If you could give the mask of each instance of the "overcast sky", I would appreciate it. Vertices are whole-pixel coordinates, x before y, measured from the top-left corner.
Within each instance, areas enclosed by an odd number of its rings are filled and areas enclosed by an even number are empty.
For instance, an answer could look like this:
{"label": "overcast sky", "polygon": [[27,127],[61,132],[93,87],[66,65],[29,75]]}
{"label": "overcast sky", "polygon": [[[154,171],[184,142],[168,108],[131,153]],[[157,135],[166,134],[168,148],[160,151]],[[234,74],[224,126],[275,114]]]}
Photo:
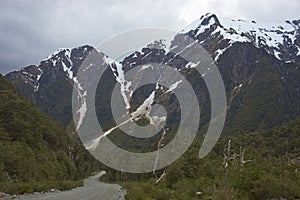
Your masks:
{"label": "overcast sky", "polygon": [[123,31],[137,28],[148,27],[157,27],[170,29],[178,31],[194,20],[198,19],[202,15],[210,12],[224,17],[237,18],[267,22],[279,22],[289,19],[300,19],[300,0],[294,0],[185,0],[77,0],[0,0],[0,73],[4,74],[10,71],[32,64],[36,64],[58,48],[67,47],[76,47],[85,44],[89,44],[95,46],[111,36]]}

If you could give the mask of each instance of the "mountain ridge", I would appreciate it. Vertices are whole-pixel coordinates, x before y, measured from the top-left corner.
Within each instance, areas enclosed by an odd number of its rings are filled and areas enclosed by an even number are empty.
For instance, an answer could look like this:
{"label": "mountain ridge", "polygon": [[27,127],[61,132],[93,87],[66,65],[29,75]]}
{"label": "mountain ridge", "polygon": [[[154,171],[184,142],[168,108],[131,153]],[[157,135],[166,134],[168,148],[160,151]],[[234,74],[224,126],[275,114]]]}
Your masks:
{"label": "mountain ridge", "polygon": [[[228,102],[228,123],[234,123],[229,127],[236,127],[226,132],[253,131],[259,128],[269,128],[295,117],[300,114],[300,104],[298,98],[299,82],[298,73],[299,59],[298,52],[294,52],[287,60],[273,52],[283,52],[285,47],[289,51],[298,48],[299,30],[293,32],[293,40],[292,47],[284,42],[283,31],[277,33],[283,38],[281,47],[268,46],[268,42],[256,43],[264,32],[278,35],[272,31],[275,27],[270,32],[257,29],[252,35],[248,35],[240,29],[236,30],[230,27],[230,23],[249,23],[239,20],[227,20],[229,28],[225,30],[219,17],[213,14],[208,14],[201,17],[194,26],[190,26],[176,35],[171,43],[169,49],[160,45],[149,45],[127,56],[120,62],[111,62],[99,61],[112,70],[103,78],[107,81],[102,82],[102,86],[107,89],[112,87],[108,85],[118,83],[118,76],[137,66],[153,62],[156,63],[167,64],[175,68],[186,76],[190,76],[200,103],[200,108],[209,111],[208,93],[201,77],[197,77],[196,72],[187,61],[179,57],[172,51],[185,42],[185,37],[188,36],[203,47],[214,59],[218,66],[225,84]],[[72,121],[71,106],[72,87],[76,80],[77,70],[82,62],[94,48],[90,46],[84,46],[72,49],[61,49],[52,54],[37,66],[30,66],[21,70],[7,74],[6,78],[14,83],[27,97],[33,101],[45,112],[54,119],[66,126]],[[108,109],[99,108],[104,114],[109,116]],[[266,105],[271,103],[280,109],[275,112],[273,107]],[[235,121],[242,116],[242,122],[240,127]],[[250,111],[242,107],[247,104],[252,105]],[[268,82],[275,84],[273,88],[269,88]],[[259,87],[267,87],[267,91],[261,91]],[[248,22],[255,27],[258,22]],[[203,116],[208,120],[209,113]],[[117,71],[116,65],[122,65]],[[248,37],[255,37],[252,42]],[[175,103],[171,108],[176,110]],[[254,116],[247,116],[250,112]],[[108,100],[102,101],[110,104]],[[300,21],[294,20],[295,24]],[[198,79],[192,78],[195,75]],[[260,112],[255,112],[256,108]],[[274,114],[265,114],[269,112]],[[264,102],[266,100],[271,102]]]}
{"label": "mountain ridge", "polygon": [[[208,29],[211,35],[216,37],[223,36],[223,39],[229,40],[229,46],[219,50],[215,56],[215,62],[220,55],[220,54],[226,50],[226,48],[229,48],[231,43],[240,42],[251,42],[258,47],[262,47],[266,48],[268,52],[274,55],[278,60],[282,60],[287,62],[291,62],[295,59],[299,60],[300,50],[300,20],[285,21],[284,23],[258,23],[254,21],[249,22],[241,19],[236,20],[222,17],[218,17],[214,14],[207,13],[209,14],[204,15],[198,20],[189,25],[186,29],[184,29],[179,33],[186,33],[190,36],[198,39],[203,42],[202,34],[207,34],[206,30]],[[295,48],[290,49],[289,46],[294,46]]]}

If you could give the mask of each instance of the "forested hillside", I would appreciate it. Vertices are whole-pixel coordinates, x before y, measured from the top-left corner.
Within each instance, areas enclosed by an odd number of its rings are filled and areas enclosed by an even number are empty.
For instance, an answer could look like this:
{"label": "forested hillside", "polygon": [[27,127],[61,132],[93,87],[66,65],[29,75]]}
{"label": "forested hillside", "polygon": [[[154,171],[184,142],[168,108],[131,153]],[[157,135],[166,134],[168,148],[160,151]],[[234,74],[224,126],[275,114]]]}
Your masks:
{"label": "forested hillside", "polygon": [[[205,159],[198,159],[198,152],[201,144],[199,140],[185,153],[183,157],[164,170],[158,172],[154,176],[153,173],[141,176],[130,174],[122,174],[118,172],[107,175],[107,179],[113,179],[121,182],[128,192],[127,199],[152,199],[161,200],[178,199],[182,200],[201,199],[255,199],[259,200],[264,199],[300,199],[300,193],[300,117],[284,125],[276,127],[268,131],[227,135],[222,137],[214,149]],[[166,175],[156,184],[157,181],[164,171]]]}
{"label": "forested hillside", "polygon": [[93,171],[98,170],[99,163],[93,159],[85,149],[80,144],[75,136],[68,136],[65,130],[59,125],[43,113],[24,97],[21,95],[17,89],[0,75],[0,169],[0,191],[8,193],[20,193],[38,191],[45,191],[52,188],[59,189],[66,189],[82,184],[80,180],[90,175]]}

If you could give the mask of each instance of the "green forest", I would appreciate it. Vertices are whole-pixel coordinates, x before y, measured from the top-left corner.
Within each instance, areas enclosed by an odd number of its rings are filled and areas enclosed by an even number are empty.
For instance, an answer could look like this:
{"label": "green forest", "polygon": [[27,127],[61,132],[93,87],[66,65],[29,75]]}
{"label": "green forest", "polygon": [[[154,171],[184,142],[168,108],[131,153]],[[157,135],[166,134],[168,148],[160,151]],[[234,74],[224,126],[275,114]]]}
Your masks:
{"label": "green forest", "polygon": [[7,193],[17,194],[28,193],[36,191],[47,191],[53,188],[63,190],[73,188],[83,184],[82,180],[98,169],[99,164],[84,148],[79,141],[78,136],[69,134],[57,123],[44,114],[32,103],[22,96],[16,88],[9,83],[0,75],[0,170],[0,191]]}
{"label": "green forest", "polygon": [[[165,169],[157,172],[153,175],[152,173],[143,175],[121,173],[115,171],[109,173],[100,180],[118,182],[127,189],[127,198],[135,200],[162,200],[177,199],[181,200],[202,199],[300,199],[300,117],[281,126],[275,127],[269,130],[256,132],[236,134],[223,135],[208,156],[202,159],[198,159],[198,154],[201,143],[201,140],[197,140],[189,150],[177,161]],[[157,184],[156,182],[163,173],[164,170],[166,174]]]}

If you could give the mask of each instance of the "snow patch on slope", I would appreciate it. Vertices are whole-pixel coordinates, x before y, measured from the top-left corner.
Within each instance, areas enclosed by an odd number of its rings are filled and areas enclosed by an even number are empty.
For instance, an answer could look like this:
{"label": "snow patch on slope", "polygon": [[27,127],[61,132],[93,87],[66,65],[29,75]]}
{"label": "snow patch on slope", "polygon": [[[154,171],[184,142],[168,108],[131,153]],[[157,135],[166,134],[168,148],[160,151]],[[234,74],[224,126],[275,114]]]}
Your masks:
{"label": "snow patch on slope", "polygon": [[[104,62],[108,64],[111,68],[111,69],[114,73],[115,79],[116,77],[117,82],[119,82],[121,87],[121,94],[123,98],[127,110],[131,109],[130,108],[130,104],[129,100],[132,95],[133,92],[128,88],[131,86],[131,82],[125,80],[125,76],[124,72],[122,68],[122,64],[112,59],[107,56],[104,56]],[[127,94],[128,92],[128,96]]]}
{"label": "snow patch on slope", "polygon": [[72,65],[69,67],[68,68],[64,62],[61,62],[61,63],[63,67],[64,72],[66,72],[69,79],[73,80],[74,77],[72,69]]}
{"label": "snow patch on slope", "polygon": [[172,40],[174,39],[172,38],[166,38],[162,39],[156,40],[152,42],[147,45],[148,48],[153,48],[162,49],[166,51],[164,52],[168,52],[170,48]]}
{"label": "snow patch on slope", "polygon": [[178,86],[182,81],[181,79],[180,81],[178,81],[172,84],[166,92],[166,93],[173,92]]}
{"label": "snow patch on slope", "polygon": [[43,71],[39,66],[38,71],[39,69],[39,74],[37,76],[34,88],[34,92],[37,92],[39,89],[39,84],[40,86],[39,82],[41,77],[43,73]]}
{"label": "snow patch on slope", "polygon": [[63,51],[67,52],[71,52],[71,50],[67,48],[60,48],[56,50],[48,56],[45,60],[48,60],[54,57],[58,54]]}
{"label": "snow patch on slope", "polygon": [[199,65],[201,61],[200,61],[196,63],[190,62],[188,62],[185,66],[185,68],[197,68],[195,67]]}
{"label": "snow patch on slope", "polygon": [[298,51],[296,55],[296,56],[300,56],[300,47],[296,46]]}

